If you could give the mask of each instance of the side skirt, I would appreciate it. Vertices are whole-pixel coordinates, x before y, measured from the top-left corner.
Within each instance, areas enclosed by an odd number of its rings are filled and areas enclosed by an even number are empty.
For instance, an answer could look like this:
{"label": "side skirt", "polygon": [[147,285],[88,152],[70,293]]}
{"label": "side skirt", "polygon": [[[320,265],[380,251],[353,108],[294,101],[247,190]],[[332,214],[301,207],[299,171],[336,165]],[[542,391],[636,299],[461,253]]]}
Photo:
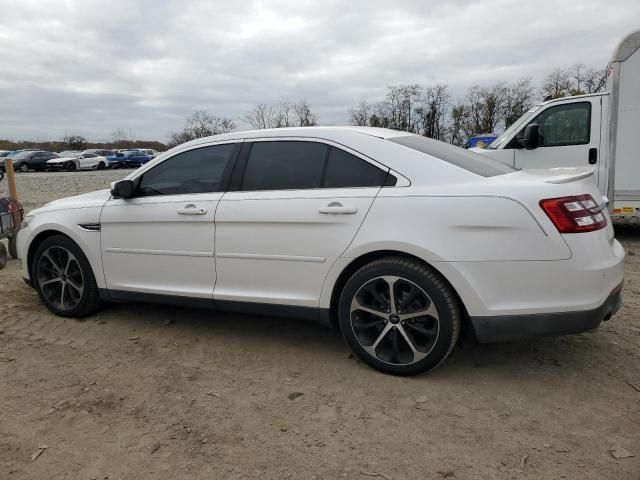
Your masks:
{"label": "side skirt", "polygon": [[103,301],[114,302],[132,302],[165,304],[183,307],[209,309],[220,311],[232,312],[266,316],[297,318],[314,322],[330,328],[333,326],[330,317],[330,309],[273,304],[229,301],[178,296],[116,290],[99,289],[100,297]]}

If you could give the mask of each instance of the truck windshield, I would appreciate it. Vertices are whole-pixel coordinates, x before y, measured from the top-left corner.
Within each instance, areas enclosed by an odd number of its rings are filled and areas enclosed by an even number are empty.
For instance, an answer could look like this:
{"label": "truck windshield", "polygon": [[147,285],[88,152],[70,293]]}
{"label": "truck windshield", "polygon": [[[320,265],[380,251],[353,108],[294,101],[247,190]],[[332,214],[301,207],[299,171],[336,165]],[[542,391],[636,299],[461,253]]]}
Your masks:
{"label": "truck windshield", "polygon": [[541,108],[542,104],[538,104],[533,107],[529,110],[517,120],[500,135],[489,145],[485,148],[490,149],[497,149],[503,147],[505,143],[507,143],[514,133],[520,130],[524,125],[532,116],[532,114]]}

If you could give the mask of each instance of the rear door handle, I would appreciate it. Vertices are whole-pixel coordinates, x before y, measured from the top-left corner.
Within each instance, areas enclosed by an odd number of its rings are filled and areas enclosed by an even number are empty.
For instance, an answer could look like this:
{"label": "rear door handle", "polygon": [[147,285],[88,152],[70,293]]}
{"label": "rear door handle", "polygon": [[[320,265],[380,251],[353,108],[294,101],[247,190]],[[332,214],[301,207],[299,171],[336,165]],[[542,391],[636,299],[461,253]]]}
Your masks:
{"label": "rear door handle", "polygon": [[331,202],[325,207],[319,208],[319,213],[326,214],[354,214],[359,210],[355,207],[344,206],[338,202]]}
{"label": "rear door handle", "polygon": [[597,148],[593,147],[594,148],[590,148],[588,154],[588,163],[592,165],[596,164],[597,162]]}
{"label": "rear door handle", "polygon": [[206,210],[202,208],[198,208],[195,204],[188,204],[183,208],[178,210],[177,213],[181,215],[204,215],[208,212]]}

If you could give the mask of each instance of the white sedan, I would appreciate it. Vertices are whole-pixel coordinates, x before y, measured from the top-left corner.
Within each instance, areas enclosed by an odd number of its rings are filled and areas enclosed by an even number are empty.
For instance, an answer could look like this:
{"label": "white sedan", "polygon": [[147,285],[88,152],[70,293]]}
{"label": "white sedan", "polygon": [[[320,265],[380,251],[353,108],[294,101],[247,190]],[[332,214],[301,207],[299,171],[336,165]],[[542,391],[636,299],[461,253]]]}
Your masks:
{"label": "white sedan", "polygon": [[68,171],[83,170],[103,170],[108,164],[108,159],[93,153],[79,153],[76,155],[69,155],[58,158],[55,158],[47,161],[47,169],[52,170],[64,170]]}
{"label": "white sedan", "polygon": [[406,132],[360,127],[313,127],[239,132],[195,140],[165,152],[108,189],[55,201],[28,214],[18,240],[23,275],[51,311],[65,317],[82,317],[98,311],[101,301],[146,301],[312,319],[340,328],[351,349],[366,363],[385,372],[406,375],[433,369],[449,355],[462,330],[474,335],[483,343],[573,333],[594,329],[620,308],[624,250],[615,239],[606,208],[589,169],[558,169],[543,171],[518,171],[459,148]]}

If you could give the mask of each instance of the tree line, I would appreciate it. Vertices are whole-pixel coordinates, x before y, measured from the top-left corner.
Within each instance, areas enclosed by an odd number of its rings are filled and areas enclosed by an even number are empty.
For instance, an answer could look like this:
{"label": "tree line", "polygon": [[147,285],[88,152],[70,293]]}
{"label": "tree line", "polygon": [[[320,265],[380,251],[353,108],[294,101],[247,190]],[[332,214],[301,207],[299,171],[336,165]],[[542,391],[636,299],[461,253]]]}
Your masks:
{"label": "tree line", "polygon": [[[470,136],[486,133],[493,133],[512,124],[538,101],[567,96],[596,93],[604,90],[606,82],[606,69],[596,69],[578,63],[567,69],[555,69],[545,77],[540,87],[536,88],[529,77],[510,82],[500,81],[490,85],[475,85],[470,87],[464,96],[454,99],[447,84],[424,85],[412,84],[388,86],[384,99],[371,103],[365,98],[349,109],[349,123],[353,125],[391,128],[411,132],[461,146]],[[198,110],[187,116],[181,130],[169,133],[169,142],[137,140],[132,132],[119,128],[103,140],[94,143],[75,133],[67,133],[62,140],[41,142],[0,140],[0,150],[12,150],[26,148],[39,148],[52,151],[79,150],[90,148],[120,149],[127,148],[151,148],[161,151],[194,139],[232,132],[237,128],[231,117],[215,115],[205,110]],[[242,120],[254,129],[278,128],[297,126],[303,127],[317,125],[319,120],[306,100],[292,101],[284,99],[274,104],[259,103],[241,116]]]}
{"label": "tree line", "polygon": [[593,69],[582,64],[577,64],[565,70],[557,69],[547,74],[539,90],[534,87],[530,78],[526,77],[510,83],[500,82],[486,86],[472,85],[463,97],[454,99],[445,83],[426,86],[416,84],[389,86],[384,100],[373,103],[363,100],[349,110],[349,121],[353,125],[392,128],[410,132],[459,145],[472,135],[492,133],[502,128],[507,128],[533,106],[536,101],[599,92],[604,90],[606,82],[606,71]]}

